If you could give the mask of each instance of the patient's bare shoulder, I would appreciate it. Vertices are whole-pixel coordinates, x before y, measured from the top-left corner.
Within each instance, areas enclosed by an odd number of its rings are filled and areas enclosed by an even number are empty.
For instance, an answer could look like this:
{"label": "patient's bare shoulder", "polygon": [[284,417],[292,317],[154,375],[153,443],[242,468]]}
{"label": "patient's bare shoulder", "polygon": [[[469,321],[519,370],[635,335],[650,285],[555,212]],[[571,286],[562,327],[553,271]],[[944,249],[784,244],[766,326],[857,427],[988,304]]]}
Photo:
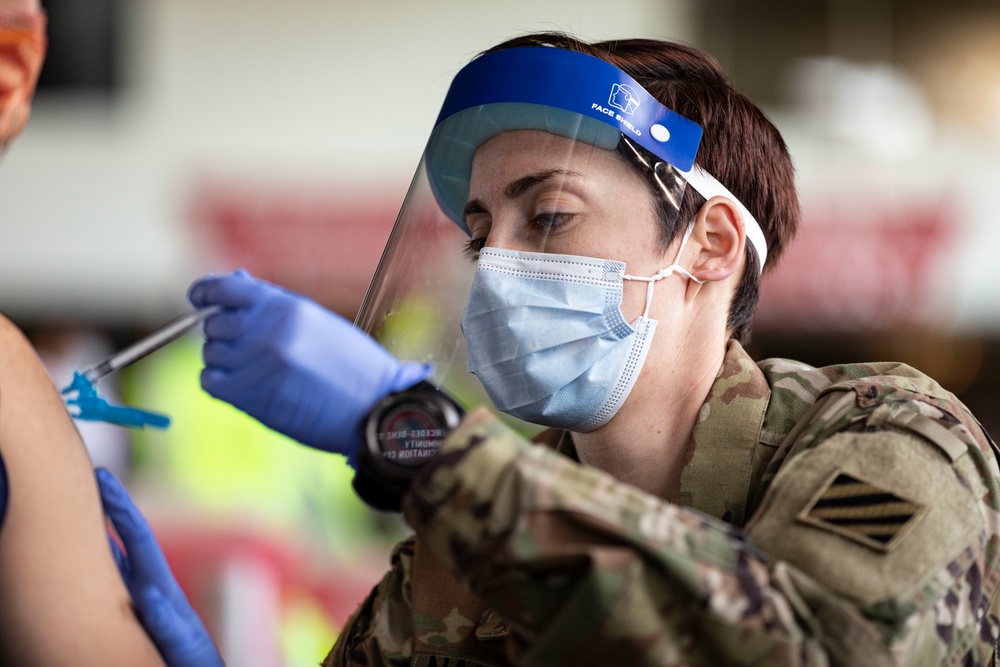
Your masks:
{"label": "patient's bare shoulder", "polygon": [[0,604],[0,661],[4,664],[42,664],[163,665],[156,650],[131,610],[129,597],[109,551],[95,478],[88,455],[58,392],[25,336],[9,319],[0,315],[0,448],[8,478],[8,506],[0,534]]}

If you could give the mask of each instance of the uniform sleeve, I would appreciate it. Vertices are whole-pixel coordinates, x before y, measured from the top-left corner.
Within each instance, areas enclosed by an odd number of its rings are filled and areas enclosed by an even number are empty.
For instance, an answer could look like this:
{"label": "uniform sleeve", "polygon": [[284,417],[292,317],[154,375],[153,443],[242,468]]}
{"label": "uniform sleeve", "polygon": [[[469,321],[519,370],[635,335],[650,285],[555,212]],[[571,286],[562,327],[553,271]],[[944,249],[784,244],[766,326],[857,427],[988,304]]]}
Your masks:
{"label": "uniform sleeve", "polygon": [[[842,451],[829,450],[832,462],[815,460],[808,451],[795,459],[812,470],[809,484],[792,484],[802,469],[779,475],[754,521],[762,540],[755,546],[737,528],[703,514],[670,504],[546,449],[523,441],[485,412],[475,412],[452,435],[409,492],[403,511],[416,532],[473,592],[483,597],[508,619],[516,637],[517,664],[560,665],[607,664],[686,664],[841,665],[936,664],[955,653],[969,664],[985,663],[996,637],[987,620],[995,584],[984,585],[984,576],[996,580],[995,571],[986,571],[984,522],[968,486],[953,473],[953,463],[924,447],[916,487],[933,483],[927,492],[897,490],[892,481],[879,481],[912,503],[922,518],[899,539],[913,549],[881,552],[820,527],[802,524],[797,517],[840,469]],[[877,594],[866,594],[864,587],[936,540],[935,552],[882,585]],[[955,511],[968,511],[972,517],[947,534],[937,534]],[[883,565],[859,585],[848,574],[881,558]],[[937,509],[932,504],[942,494],[953,494],[963,502]],[[913,436],[893,432],[887,438],[898,444]],[[881,441],[862,448],[868,454],[886,445]],[[836,541],[831,557],[815,558]],[[899,461],[886,460],[879,470],[889,470]],[[912,470],[893,473],[900,479],[910,479]],[[819,572],[825,568],[837,570],[839,578]],[[802,533],[786,534],[801,524]]]}

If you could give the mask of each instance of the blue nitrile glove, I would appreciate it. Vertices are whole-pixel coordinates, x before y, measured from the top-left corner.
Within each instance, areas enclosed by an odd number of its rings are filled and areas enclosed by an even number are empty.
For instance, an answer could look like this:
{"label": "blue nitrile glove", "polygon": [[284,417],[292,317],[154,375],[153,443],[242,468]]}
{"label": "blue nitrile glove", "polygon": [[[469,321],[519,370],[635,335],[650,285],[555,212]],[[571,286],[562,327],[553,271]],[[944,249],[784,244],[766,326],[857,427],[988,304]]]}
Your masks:
{"label": "blue nitrile glove", "polygon": [[107,469],[99,468],[96,472],[103,506],[125,548],[125,554],[110,537],[109,542],[120,572],[133,600],[137,613],[147,632],[155,644],[168,667],[220,667],[224,664],[211,637],[188,601],[173,575],[149,525],[118,480]]}
{"label": "blue nitrile glove", "polygon": [[206,392],[239,408],[275,430],[314,448],[347,455],[351,465],[360,444],[363,419],[380,399],[390,393],[405,389],[432,375],[431,365],[399,361],[353,324],[304,297],[251,276],[245,270],[221,276],[208,276],[194,283],[189,292],[190,303],[199,308],[217,304],[224,309],[205,320],[204,369],[200,380]]}
{"label": "blue nitrile glove", "polygon": [[2,529],[6,513],[6,510],[8,502],[8,483],[5,466],[3,460],[2,455],[0,455],[0,529]]}

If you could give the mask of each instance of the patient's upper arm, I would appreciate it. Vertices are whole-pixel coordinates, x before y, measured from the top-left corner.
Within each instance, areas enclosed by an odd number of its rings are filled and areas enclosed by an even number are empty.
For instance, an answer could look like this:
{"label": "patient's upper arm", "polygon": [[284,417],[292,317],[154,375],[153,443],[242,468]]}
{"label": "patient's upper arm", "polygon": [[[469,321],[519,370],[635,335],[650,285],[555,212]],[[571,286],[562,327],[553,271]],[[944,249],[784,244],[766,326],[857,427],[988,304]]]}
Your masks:
{"label": "patient's upper arm", "polygon": [[132,611],[128,594],[108,549],[96,483],[87,453],[58,393],[28,342],[8,320],[0,316],[0,448],[8,473],[9,502],[0,537],[0,662],[4,664],[49,665],[162,665],[160,657]]}

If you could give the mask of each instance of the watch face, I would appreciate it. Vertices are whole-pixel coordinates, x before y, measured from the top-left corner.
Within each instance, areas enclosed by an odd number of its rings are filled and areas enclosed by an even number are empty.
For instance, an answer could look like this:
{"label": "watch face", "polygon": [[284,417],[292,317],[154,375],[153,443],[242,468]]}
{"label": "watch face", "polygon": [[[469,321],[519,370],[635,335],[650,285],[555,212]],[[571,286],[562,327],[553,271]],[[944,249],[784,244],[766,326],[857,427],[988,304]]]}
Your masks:
{"label": "watch face", "polygon": [[434,455],[449,431],[445,424],[440,411],[429,405],[415,401],[402,401],[386,408],[379,416],[374,435],[376,440],[377,450],[376,456],[392,464],[409,467],[417,467]]}

